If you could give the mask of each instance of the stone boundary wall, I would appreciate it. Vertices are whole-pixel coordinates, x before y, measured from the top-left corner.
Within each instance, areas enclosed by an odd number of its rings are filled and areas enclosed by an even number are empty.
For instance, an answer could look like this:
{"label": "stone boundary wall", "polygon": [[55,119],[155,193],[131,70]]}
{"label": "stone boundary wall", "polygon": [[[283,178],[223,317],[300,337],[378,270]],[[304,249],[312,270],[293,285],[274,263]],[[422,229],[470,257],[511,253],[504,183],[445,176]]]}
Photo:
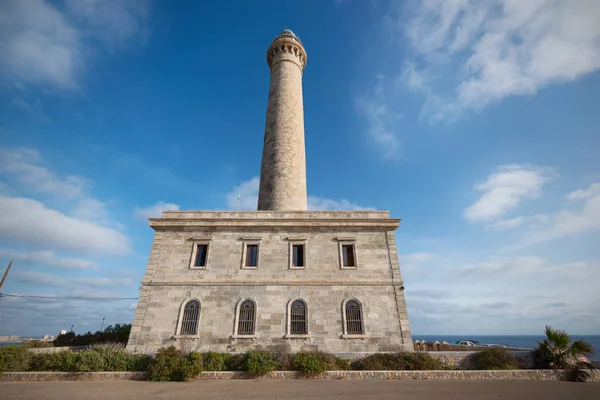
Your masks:
{"label": "stone boundary wall", "polygon": [[0,382],[41,381],[84,381],[107,380],[147,380],[147,372],[7,372],[0,375]]}
{"label": "stone boundary wall", "polygon": [[[473,368],[472,362],[473,356],[480,351],[424,351],[419,353],[425,353],[432,357],[440,360],[444,366],[455,366],[462,370],[467,370]],[[508,353],[517,359],[517,367],[528,369],[533,367],[533,356],[531,351],[510,351],[509,349]]]}
{"label": "stone boundary wall", "polygon": [[29,348],[30,351],[36,354],[45,353],[54,353],[62,351],[79,351],[88,349],[89,348],[90,348],[89,344],[84,346],[69,346],[53,347],[33,348]]}
{"label": "stone boundary wall", "polygon": [[[558,381],[562,380],[563,371],[557,370],[517,370],[495,371],[457,371],[329,371],[313,378],[306,378],[298,371],[274,371],[260,377],[253,376],[243,372],[226,371],[222,372],[204,372],[194,380],[261,379],[364,379],[387,380],[545,380]],[[9,372],[0,375],[0,382],[39,381],[72,380],[86,381],[99,380],[146,380],[147,372],[80,372],[76,373],[54,372]],[[594,369],[591,381],[600,383],[600,371]]]}

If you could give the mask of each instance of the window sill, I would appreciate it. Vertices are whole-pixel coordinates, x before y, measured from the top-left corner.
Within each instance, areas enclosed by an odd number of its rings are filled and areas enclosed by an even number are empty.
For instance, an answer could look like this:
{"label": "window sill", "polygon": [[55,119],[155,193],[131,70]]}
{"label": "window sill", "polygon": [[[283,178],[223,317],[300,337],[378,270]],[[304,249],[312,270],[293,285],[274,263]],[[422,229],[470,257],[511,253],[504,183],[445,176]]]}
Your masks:
{"label": "window sill", "polygon": [[190,266],[189,269],[194,270],[206,270],[206,266]]}
{"label": "window sill", "polygon": [[307,340],[305,339],[310,339],[310,336],[307,334],[287,334],[283,337],[286,339],[302,339]]}
{"label": "window sill", "polygon": [[197,335],[174,335],[173,338],[174,339],[176,340],[185,339],[199,340],[201,338]]}
{"label": "window sill", "polygon": [[340,268],[343,270],[356,270],[357,268],[357,266],[341,266]]}
{"label": "window sill", "polygon": [[241,269],[244,270],[257,270],[258,268],[258,266],[242,266]]}
{"label": "window sill", "polygon": [[232,338],[234,340],[243,339],[247,339],[256,340],[257,338],[257,336],[255,335],[232,335],[231,339]]}
{"label": "window sill", "polygon": [[289,267],[289,269],[296,270],[302,270],[306,269],[306,266],[293,266],[293,265]]}
{"label": "window sill", "polygon": [[368,338],[368,335],[364,334],[343,334],[342,337],[344,339],[364,339]]}

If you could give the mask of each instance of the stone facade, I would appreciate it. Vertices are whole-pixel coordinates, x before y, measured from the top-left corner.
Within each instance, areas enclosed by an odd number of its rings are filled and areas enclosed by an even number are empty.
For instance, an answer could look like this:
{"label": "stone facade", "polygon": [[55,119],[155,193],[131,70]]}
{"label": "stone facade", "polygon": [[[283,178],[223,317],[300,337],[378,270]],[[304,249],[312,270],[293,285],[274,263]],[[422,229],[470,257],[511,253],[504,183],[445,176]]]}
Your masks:
{"label": "stone facade", "polygon": [[[399,220],[389,218],[388,212],[376,211],[329,212],[215,212],[165,211],[162,218],[150,220],[156,233],[128,345],[131,351],[152,353],[161,347],[172,344],[190,349],[241,352],[259,346],[270,349],[317,350],[339,353],[413,350],[394,236]],[[252,299],[256,305],[256,330],[252,337],[236,336],[237,305],[244,299]],[[308,335],[291,336],[288,330],[288,304],[295,299],[304,299],[308,310]],[[347,299],[357,299],[362,306],[364,335],[347,335],[345,330],[343,304]],[[201,305],[197,335],[180,335],[182,308],[190,299],[197,299]],[[305,244],[306,261],[304,268],[294,268],[290,262],[291,243]],[[243,266],[243,254],[246,243],[258,243],[258,267],[251,269]],[[344,268],[340,256],[341,243],[355,244],[356,268]],[[205,268],[197,268],[192,265],[195,243],[209,244]]]}
{"label": "stone facade", "polygon": [[267,53],[267,61],[271,70],[271,77],[266,119],[258,203],[258,210],[307,210],[306,169],[302,83],[302,73],[306,63],[306,53],[300,41],[289,31],[285,31],[274,40]]}

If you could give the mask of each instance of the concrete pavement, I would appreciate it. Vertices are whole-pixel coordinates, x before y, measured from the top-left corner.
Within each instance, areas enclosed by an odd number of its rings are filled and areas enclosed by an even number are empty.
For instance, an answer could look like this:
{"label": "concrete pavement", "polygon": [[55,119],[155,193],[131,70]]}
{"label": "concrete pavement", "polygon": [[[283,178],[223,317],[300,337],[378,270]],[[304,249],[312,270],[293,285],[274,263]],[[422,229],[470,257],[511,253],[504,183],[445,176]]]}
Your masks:
{"label": "concrete pavement", "polygon": [[129,400],[170,399],[184,400],[193,399],[258,399],[262,400],[281,399],[308,399],[312,400],[337,399],[351,400],[364,399],[438,399],[442,400],[531,399],[600,399],[600,383],[579,383],[548,381],[404,381],[358,380],[231,380],[159,383],[134,381],[103,381],[81,382],[72,381],[52,382],[0,382],[0,399],[9,400],[34,399],[38,400],[57,399],[74,400],[125,399]]}

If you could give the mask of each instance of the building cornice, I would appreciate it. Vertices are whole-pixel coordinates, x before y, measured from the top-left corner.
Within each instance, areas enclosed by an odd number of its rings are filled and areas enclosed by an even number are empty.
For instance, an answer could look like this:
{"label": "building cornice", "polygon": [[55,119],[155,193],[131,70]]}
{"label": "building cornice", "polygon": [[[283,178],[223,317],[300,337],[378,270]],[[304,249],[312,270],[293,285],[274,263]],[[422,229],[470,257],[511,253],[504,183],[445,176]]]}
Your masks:
{"label": "building cornice", "polygon": [[238,227],[261,228],[278,227],[311,228],[325,227],[332,228],[367,228],[381,230],[397,230],[401,219],[389,218],[389,211],[164,211],[162,217],[149,219],[151,227],[156,230],[173,230],[194,228],[219,227]]}
{"label": "building cornice", "polygon": [[257,281],[233,279],[211,280],[173,280],[151,279],[142,281],[142,286],[234,286],[377,286],[375,287],[388,286],[397,287],[401,290],[404,290],[403,282],[393,282],[389,280],[359,280],[358,279],[333,281],[329,280],[285,280],[277,279],[273,280]]}

